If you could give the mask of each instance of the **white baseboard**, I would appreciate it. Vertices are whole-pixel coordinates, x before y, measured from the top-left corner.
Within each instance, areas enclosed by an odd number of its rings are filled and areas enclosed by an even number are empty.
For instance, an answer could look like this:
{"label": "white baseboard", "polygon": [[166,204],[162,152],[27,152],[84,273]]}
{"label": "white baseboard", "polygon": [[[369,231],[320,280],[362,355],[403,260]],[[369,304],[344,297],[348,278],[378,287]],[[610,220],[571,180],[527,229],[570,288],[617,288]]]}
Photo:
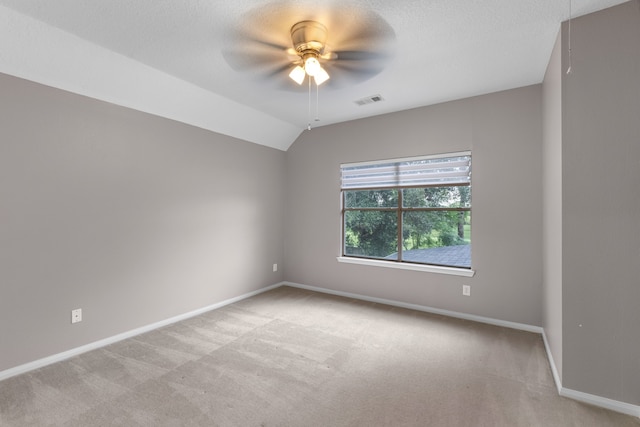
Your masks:
{"label": "white baseboard", "polygon": [[311,286],[290,282],[283,282],[283,285],[324,293],[377,303],[420,311],[435,314],[483,323],[536,333],[542,333],[543,329],[537,326],[501,320],[480,316],[419,305],[401,302],[393,300],[371,297],[364,295],[345,292]]}
{"label": "white baseboard", "polygon": [[282,286],[285,283],[279,283],[229,299],[195,310],[138,328],[82,346],[21,365],[0,372],[0,381],[18,375],[64,360],[83,353],[109,345],[119,341],[175,323],[225,306],[259,294]]}
{"label": "white baseboard", "polygon": [[559,373],[556,366],[546,334],[543,329],[542,335],[545,348],[551,369],[554,381],[558,394],[561,394],[562,387],[561,380]]}
{"label": "white baseboard", "polygon": [[578,401],[600,407],[621,413],[637,417],[640,417],[640,406],[627,403],[611,399],[574,390],[562,387],[559,395]]}
{"label": "white baseboard", "polygon": [[640,406],[627,403],[599,396],[586,393],[563,387],[562,382],[557,369],[545,332],[543,330],[543,339],[547,355],[550,365],[556,387],[559,395],[578,401],[636,417],[640,417]]}

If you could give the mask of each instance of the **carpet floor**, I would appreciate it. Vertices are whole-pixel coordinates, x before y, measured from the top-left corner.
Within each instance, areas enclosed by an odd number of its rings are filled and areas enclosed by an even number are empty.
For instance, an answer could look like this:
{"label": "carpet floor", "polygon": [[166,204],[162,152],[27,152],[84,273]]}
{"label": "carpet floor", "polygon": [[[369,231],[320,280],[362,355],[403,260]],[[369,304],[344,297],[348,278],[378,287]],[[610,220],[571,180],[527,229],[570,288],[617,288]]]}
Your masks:
{"label": "carpet floor", "polygon": [[536,334],[287,287],[281,287],[234,304],[0,382],[0,426],[338,426],[617,426],[640,426],[640,420],[557,396],[541,337]]}

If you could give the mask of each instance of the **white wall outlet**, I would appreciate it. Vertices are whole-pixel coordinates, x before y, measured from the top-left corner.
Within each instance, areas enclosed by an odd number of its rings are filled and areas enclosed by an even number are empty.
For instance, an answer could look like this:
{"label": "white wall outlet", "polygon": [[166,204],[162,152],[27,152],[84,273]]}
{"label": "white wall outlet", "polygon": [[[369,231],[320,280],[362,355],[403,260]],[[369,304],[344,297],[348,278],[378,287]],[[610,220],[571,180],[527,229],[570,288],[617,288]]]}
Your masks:
{"label": "white wall outlet", "polygon": [[273,265],[273,272],[277,272],[278,268],[278,266],[275,262]]}
{"label": "white wall outlet", "polygon": [[471,290],[470,285],[463,285],[463,287],[462,292],[463,296],[470,296],[471,294]]}
{"label": "white wall outlet", "polygon": [[77,323],[82,321],[82,309],[75,309],[71,311],[71,323]]}

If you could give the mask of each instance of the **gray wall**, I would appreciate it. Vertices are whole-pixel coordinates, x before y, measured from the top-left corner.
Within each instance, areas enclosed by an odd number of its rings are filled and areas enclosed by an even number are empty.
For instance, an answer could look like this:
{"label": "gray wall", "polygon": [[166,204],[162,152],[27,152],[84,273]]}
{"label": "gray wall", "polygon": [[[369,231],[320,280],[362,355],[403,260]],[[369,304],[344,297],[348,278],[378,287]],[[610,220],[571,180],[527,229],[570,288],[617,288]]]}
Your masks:
{"label": "gray wall", "polygon": [[569,388],[633,404],[640,405],[640,288],[638,274],[640,257],[640,2],[634,1],[574,20],[572,25],[573,73],[563,77],[563,150],[562,154],[563,182],[562,242],[563,272],[563,385]]}
{"label": "gray wall", "polygon": [[[541,84],[508,91],[315,129],[303,133],[287,152],[287,192],[285,255],[286,260],[285,279],[296,283],[467,313],[503,320],[533,325],[542,325],[542,178],[541,153],[542,149]],[[336,257],[340,251],[340,212],[339,167],[341,163],[448,152],[470,149],[473,156],[472,263],[476,273],[474,278],[338,263]],[[462,297],[462,284],[471,284],[472,297]]]}
{"label": "gray wall", "polygon": [[[272,273],[272,263],[283,263],[283,222],[285,153],[76,95],[0,74],[0,371],[234,297],[282,281],[282,271]],[[70,310],[82,307],[85,321],[70,325]]]}
{"label": "gray wall", "polygon": [[561,380],[562,376],[562,219],[562,82],[563,70],[561,62],[561,38],[559,34],[555,43],[545,76],[543,84],[543,325],[555,366]]}

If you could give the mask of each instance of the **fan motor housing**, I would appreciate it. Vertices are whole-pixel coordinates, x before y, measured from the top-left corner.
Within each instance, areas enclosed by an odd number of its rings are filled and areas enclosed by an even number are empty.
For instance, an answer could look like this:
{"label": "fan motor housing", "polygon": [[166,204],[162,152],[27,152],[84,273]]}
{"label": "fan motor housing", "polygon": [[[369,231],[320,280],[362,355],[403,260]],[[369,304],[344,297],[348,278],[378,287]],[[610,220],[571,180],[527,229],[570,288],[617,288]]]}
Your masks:
{"label": "fan motor housing", "polygon": [[291,31],[291,37],[294,48],[301,55],[307,52],[312,51],[318,54],[322,54],[326,43],[327,31],[326,27],[320,23],[315,21],[301,21],[292,26]]}

